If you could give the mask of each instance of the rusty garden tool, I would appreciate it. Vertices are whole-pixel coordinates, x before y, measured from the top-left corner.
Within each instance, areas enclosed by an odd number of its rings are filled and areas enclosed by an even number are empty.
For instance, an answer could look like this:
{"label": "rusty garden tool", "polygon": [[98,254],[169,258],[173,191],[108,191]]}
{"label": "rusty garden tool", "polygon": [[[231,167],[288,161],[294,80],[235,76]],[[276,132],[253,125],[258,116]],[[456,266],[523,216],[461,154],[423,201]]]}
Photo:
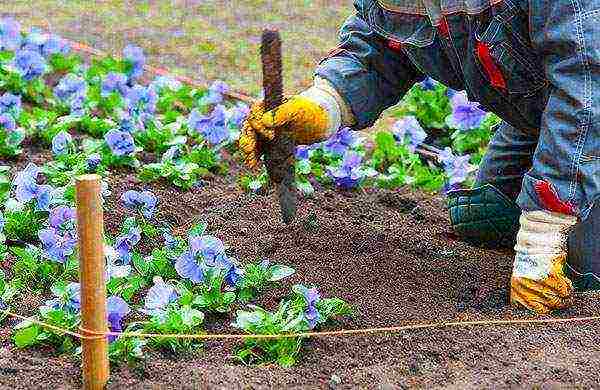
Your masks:
{"label": "rusty garden tool", "polygon": [[[276,186],[283,222],[287,224],[293,221],[296,215],[296,207],[295,169],[294,164],[295,142],[286,127],[276,130],[273,141],[260,140],[260,149],[264,151],[264,161],[271,182]],[[282,64],[281,41],[278,30],[263,30],[261,46],[261,56],[263,72],[264,112],[274,110],[282,104],[283,98]]]}

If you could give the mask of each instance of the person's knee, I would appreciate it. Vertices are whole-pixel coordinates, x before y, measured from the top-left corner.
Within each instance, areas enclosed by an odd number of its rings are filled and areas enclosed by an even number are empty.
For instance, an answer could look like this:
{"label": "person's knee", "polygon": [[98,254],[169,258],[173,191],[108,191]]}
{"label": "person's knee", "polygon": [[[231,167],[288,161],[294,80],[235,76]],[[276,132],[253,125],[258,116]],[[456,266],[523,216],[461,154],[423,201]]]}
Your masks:
{"label": "person's knee", "polygon": [[463,240],[476,245],[495,247],[513,245],[519,226],[520,209],[515,203],[490,184],[487,184],[473,189],[452,191],[447,194],[449,215],[452,226],[456,234]]}

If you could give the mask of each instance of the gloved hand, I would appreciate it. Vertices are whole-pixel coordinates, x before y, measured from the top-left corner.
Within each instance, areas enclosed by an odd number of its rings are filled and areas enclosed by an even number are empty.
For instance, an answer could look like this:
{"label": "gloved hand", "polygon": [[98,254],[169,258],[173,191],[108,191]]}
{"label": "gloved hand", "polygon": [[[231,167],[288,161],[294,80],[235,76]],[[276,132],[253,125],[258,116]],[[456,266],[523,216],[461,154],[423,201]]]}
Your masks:
{"label": "gloved hand", "polygon": [[567,259],[567,242],[569,231],[578,222],[576,217],[548,211],[533,211],[531,212],[522,212],[520,219],[520,229],[517,235],[516,255],[511,282],[511,303],[523,306],[540,314],[547,314],[553,310],[569,307],[573,301],[573,284],[565,275],[563,269]]}
{"label": "gloved hand", "polygon": [[347,107],[342,107],[343,101],[331,85],[324,80],[317,79],[314,86],[300,94],[286,99],[283,104],[272,111],[265,113],[263,103],[257,103],[251,109],[248,117],[243,125],[239,142],[239,147],[245,162],[249,167],[253,168],[257,165],[262,153],[258,146],[259,137],[269,140],[273,139],[277,131],[284,127],[291,132],[296,144],[310,144],[324,140],[338,129],[342,122],[342,110],[348,111]]}

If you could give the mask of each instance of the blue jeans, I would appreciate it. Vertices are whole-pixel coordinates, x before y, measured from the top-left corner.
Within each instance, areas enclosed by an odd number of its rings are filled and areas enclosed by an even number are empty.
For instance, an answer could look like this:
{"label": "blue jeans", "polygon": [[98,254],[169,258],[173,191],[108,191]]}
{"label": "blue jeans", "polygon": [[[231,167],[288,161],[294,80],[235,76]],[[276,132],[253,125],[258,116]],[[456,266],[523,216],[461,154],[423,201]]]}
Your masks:
{"label": "blue jeans", "polygon": [[[478,180],[496,175],[496,180],[509,195],[517,194],[517,202],[522,209],[530,211],[544,209],[575,214],[585,220],[600,192],[600,0],[355,0],[356,13],[347,20],[340,32],[340,44],[318,66],[315,74],[330,81],[348,103],[357,119],[356,129],[369,127],[385,109],[397,103],[413,84],[429,76],[457,90],[466,90],[469,98],[501,117],[506,123],[495,136]],[[509,158],[525,159],[525,154],[532,155],[530,164],[514,163]],[[517,179],[522,174],[522,186]]]}

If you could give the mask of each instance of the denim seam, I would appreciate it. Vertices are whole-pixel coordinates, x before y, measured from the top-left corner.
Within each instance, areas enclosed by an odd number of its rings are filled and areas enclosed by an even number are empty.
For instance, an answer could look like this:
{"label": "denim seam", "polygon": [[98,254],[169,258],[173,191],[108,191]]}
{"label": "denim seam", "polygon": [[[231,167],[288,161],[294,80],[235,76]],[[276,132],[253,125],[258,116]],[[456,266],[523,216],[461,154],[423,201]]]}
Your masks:
{"label": "denim seam", "polygon": [[589,11],[582,14],[582,19],[586,19],[591,16],[594,16],[600,14],[600,9],[596,9],[596,10]]}
{"label": "denim seam", "polygon": [[571,163],[570,174],[569,201],[573,201],[576,195],[577,179],[577,175],[581,162],[581,158],[583,154],[583,149],[589,128],[589,123],[591,119],[591,85],[590,78],[591,74],[587,54],[586,41],[583,33],[582,16],[581,8],[579,0],[571,0],[572,5],[575,18],[575,26],[577,34],[577,50],[581,59],[584,69],[584,105],[583,109],[587,111],[585,119],[579,125],[580,130],[578,139],[576,145],[576,152]]}

